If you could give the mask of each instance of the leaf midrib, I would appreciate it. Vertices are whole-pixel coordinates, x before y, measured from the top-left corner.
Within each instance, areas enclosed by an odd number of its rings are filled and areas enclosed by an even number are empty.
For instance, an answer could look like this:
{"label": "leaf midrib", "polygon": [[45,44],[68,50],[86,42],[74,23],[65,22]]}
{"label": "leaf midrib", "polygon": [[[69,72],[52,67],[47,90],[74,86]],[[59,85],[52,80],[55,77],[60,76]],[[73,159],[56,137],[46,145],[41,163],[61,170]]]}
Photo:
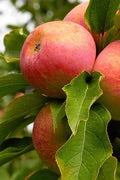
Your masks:
{"label": "leaf midrib", "polygon": [[87,122],[83,122],[85,123],[84,130],[84,134],[82,135],[84,135],[83,139],[83,143],[82,150],[80,158],[81,159],[79,169],[78,176],[78,180],[79,178],[79,174],[81,167],[81,166],[83,162],[83,156],[85,144],[86,134],[86,128]]}

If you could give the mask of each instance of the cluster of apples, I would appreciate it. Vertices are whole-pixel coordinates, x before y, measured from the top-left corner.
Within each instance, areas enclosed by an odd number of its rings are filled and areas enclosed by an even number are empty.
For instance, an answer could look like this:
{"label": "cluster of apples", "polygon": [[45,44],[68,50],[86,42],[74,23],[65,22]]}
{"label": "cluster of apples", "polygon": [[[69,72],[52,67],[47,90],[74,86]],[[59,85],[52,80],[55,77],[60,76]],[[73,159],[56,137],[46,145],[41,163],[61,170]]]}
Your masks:
{"label": "cluster of apples", "polygon": [[[65,98],[65,95],[61,88],[72,80],[72,79],[83,71],[94,72],[92,71],[97,71],[103,74],[105,76],[101,82],[101,87],[103,91],[103,94],[100,100],[107,107],[111,114],[114,120],[120,120],[120,40],[115,41],[111,43],[107,46],[96,56],[96,42],[99,35],[93,34],[90,30],[85,23],[84,15],[88,6],[88,2],[79,5],[70,11],[62,21],[55,21],[46,23],[39,26],[29,35],[24,44],[21,52],[20,61],[21,70],[24,76],[29,83],[35,88],[43,94],[53,98]],[[57,150],[67,139],[69,134],[66,130],[66,126],[62,126],[62,130],[59,129],[54,135],[53,128],[51,108],[50,103],[41,110],[36,119],[34,124],[33,135],[33,143],[36,149],[43,161],[47,163],[49,167],[56,169],[57,166],[55,162],[55,154]]]}

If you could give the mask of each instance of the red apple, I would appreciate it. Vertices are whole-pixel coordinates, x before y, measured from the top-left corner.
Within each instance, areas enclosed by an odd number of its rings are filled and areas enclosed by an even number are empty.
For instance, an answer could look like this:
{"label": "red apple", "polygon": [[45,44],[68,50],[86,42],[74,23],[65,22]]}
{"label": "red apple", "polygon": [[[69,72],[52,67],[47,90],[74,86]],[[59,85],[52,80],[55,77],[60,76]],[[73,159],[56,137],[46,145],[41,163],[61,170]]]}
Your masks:
{"label": "red apple", "polygon": [[90,33],[83,27],[77,24],[72,22],[60,21],[52,21],[54,22],[49,22],[41,25],[36,28],[28,37],[25,42],[22,49],[20,57],[20,63],[21,69],[26,79],[31,85],[42,93],[51,97],[62,98],[64,97],[64,92],[63,94],[62,88],[65,84],[69,83],[73,78],[85,70],[91,73],[95,61],[96,53],[96,48],[95,43]]}
{"label": "red apple", "polygon": [[120,120],[120,40],[119,40],[109,44],[106,48],[102,50],[100,54],[99,54],[95,63],[94,70],[94,71],[98,71],[102,73],[104,76],[104,78],[101,83],[101,86],[103,90],[103,94],[100,100],[103,104],[107,107],[111,114],[113,119],[116,120]]}
{"label": "red apple", "polygon": [[[85,21],[85,17],[84,17],[88,6],[89,4],[89,2],[84,2],[76,6],[69,12],[68,13],[65,17],[64,20],[67,21],[71,21],[80,25],[81,25],[87,29],[92,35],[96,43],[99,43],[100,34],[96,34],[92,32],[91,31],[87,25],[86,25]],[[105,32],[103,38],[102,42],[103,41],[104,41],[108,32]]]}
{"label": "red apple", "polygon": [[50,168],[55,171],[57,171],[58,170],[57,165],[55,160],[55,156],[56,152],[66,141],[70,135],[70,131],[69,127],[67,123],[67,119],[64,118],[59,124],[55,131],[55,133],[53,129],[53,121],[51,109],[51,105],[49,104],[48,104],[41,110],[35,120],[32,136],[34,146],[40,157],[48,166]]}
{"label": "red apple", "polygon": [[64,20],[67,21],[71,21],[81,25],[87,29],[88,31],[89,29],[87,25],[86,25],[84,16],[88,6],[89,2],[84,2],[76,6],[69,12],[68,13],[65,17]]}

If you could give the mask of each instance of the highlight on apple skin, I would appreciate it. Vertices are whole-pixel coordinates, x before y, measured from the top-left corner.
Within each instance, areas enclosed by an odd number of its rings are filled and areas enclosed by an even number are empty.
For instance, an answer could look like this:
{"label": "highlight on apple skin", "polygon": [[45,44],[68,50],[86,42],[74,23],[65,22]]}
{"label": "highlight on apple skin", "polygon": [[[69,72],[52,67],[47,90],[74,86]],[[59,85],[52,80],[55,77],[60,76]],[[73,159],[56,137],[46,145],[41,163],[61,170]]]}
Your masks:
{"label": "highlight on apple skin", "polygon": [[111,43],[107,46],[101,52],[98,56],[95,63],[94,70],[95,71],[97,71],[103,74],[104,76],[103,80],[101,82],[101,87],[103,91],[103,94],[101,98],[100,99],[101,102],[107,107],[111,114],[113,119],[116,120],[120,120],[120,40],[119,40]]}
{"label": "highlight on apple skin", "polygon": [[48,104],[39,112],[35,120],[34,125],[32,136],[34,146],[40,157],[47,166],[53,170],[53,171],[58,172],[58,168],[55,160],[55,156],[56,152],[67,140],[70,137],[71,133],[70,129],[68,125],[67,120],[66,118],[63,118],[58,125],[54,133],[53,125],[53,121],[51,109],[51,105],[49,104]]}
{"label": "highlight on apple skin", "polygon": [[28,37],[25,42],[21,51],[20,58],[20,62],[21,70],[24,76],[29,83],[35,88],[42,93],[50,97],[60,98],[64,98],[65,95],[61,88],[72,80],[72,79],[83,71],[91,72],[92,71],[96,56],[96,48],[94,40],[91,34],[83,27],[77,24],[72,22],[62,21],[52,21],[54,22],[49,22],[41,25],[36,28]]}

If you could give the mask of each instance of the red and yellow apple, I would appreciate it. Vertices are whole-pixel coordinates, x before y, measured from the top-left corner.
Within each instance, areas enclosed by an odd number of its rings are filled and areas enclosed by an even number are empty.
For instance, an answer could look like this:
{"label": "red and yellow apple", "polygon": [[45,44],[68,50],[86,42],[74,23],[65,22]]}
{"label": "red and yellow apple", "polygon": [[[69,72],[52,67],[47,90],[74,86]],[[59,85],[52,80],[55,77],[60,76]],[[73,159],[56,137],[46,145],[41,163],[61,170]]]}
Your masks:
{"label": "red and yellow apple", "polygon": [[111,43],[101,51],[101,52],[98,56],[95,63],[94,70],[95,71],[101,72],[104,76],[104,77],[101,83],[101,87],[103,91],[103,94],[101,98],[100,99],[101,102],[107,107],[111,114],[113,119],[116,120],[120,120],[120,40],[119,40]]}
{"label": "red and yellow apple", "polygon": [[40,157],[48,166],[50,168],[55,171],[58,171],[58,168],[55,160],[55,156],[56,152],[66,141],[70,135],[71,133],[66,118],[63,118],[56,128],[55,133],[54,130],[53,125],[53,121],[51,109],[51,105],[49,104],[48,104],[39,112],[35,120],[34,125],[32,136],[34,146]]}
{"label": "red and yellow apple", "polygon": [[86,71],[91,72],[93,68],[95,60],[96,54],[96,48],[94,40],[90,33],[83,27],[77,24],[72,22],[62,21],[52,21],[54,22],[49,22],[41,25],[36,28],[28,37],[25,42],[22,49],[20,57],[20,62],[21,70],[24,75],[26,79],[31,85],[42,93],[48,96],[58,98],[62,98],[65,96],[61,88],[68,83],[76,76],[85,70]]}

